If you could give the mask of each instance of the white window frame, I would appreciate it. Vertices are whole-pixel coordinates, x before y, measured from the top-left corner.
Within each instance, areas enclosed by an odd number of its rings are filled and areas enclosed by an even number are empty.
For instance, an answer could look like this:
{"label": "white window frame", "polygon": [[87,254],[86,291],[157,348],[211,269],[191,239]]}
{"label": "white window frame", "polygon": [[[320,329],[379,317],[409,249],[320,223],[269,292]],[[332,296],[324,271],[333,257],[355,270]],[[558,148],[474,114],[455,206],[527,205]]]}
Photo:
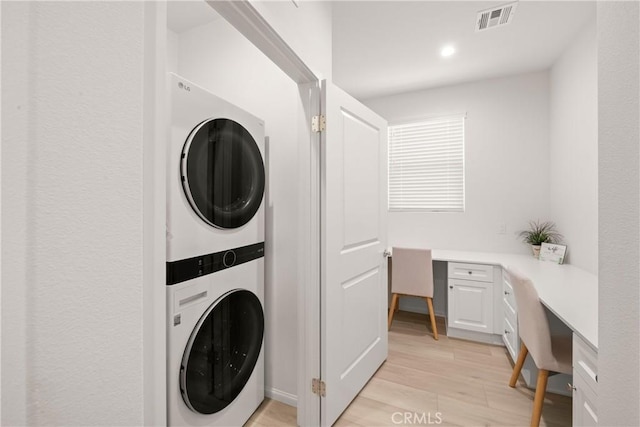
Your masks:
{"label": "white window frame", "polygon": [[[430,212],[463,213],[465,209],[466,186],[465,179],[466,172],[465,157],[465,125],[466,113],[441,116],[424,117],[389,123],[388,150],[389,155],[388,164],[389,169],[387,186],[388,194],[388,212]],[[433,206],[436,202],[429,203],[428,197],[422,200],[418,197],[411,198],[391,193],[402,191],[398,186],[402,187],[410,178],[402,177],[402,172],[398,170],[397,164],[391,164],[398,158],[393,154],[398,152],[398,144],[403,144],[392,134],[400,128],[411,126],[418,126],[424,124],[461,120],[461,137],[458,141],[454,138],[446,143],[452,144],[451,149],[455,155],[458,150],[459,156],[453,156],[455,163],[461,163],[461,169],[457,165],[457,177],[452,177],[455,187],[452,192],[461,194],[451,203],[442,202],[441,206]],[[424,148],[422,155],[435,155],[429,148]],[[427,186],[435,184],[422,180],[420,185]],[[441,189],[446,191],[447,183],[441,183]],[[414,155],[416,147],[410,149]],[[391,188],[394,183],[396,188]],[[406,146],[402,148],[407,150]]]}

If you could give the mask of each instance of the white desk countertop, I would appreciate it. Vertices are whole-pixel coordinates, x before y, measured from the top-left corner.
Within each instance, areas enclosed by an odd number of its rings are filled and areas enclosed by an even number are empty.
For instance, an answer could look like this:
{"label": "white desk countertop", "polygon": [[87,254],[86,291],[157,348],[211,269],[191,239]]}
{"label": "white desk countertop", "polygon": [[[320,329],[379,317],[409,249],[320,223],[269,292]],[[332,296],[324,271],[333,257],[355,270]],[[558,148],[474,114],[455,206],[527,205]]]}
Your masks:
{"label": "white desk countertop", "polygon": [[493,253],[432,249],[432,259],[439,261],[444,261],[498,265],[508,270],[512,269],[518,271],[533,282],[542,303],[561,320],[575,332],[597,350],[598,346],[598,279],[596,275],[568,264],[560,265],[537,260],[531,256],[503,253]]}

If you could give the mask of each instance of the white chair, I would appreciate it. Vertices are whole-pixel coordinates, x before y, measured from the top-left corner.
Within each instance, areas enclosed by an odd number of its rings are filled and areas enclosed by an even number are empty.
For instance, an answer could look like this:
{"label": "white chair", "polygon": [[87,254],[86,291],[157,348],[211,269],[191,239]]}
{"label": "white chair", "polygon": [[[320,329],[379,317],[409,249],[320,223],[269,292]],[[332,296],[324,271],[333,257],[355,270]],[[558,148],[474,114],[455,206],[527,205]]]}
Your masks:
{"label": "white chair", "polygon": [[397,307],[399,296],[415,296],[424,298],[427,301],[434,339],[438,341],[438,336],[432,299],[433,297],[433,271],[431,250],[425,249],[418,249],[398,248],[394,247],[392,254],[392,262],[391,287],[392,297],[388,320],[388,328],[390,329],[393,319],[394,313]]}
{"label": "white chair", "polygon": [[535,288],[530,280],[513,271],[509,271],[509,275],[514,292],[518,313],[518,331],[522,342],[520,352],[509,383],[509,387],[515,387],[527,354],[530,354],[538,370],[538,375],[531,422],[532,427],[539,427],[547,384],[548,376],[555,373],[572,374],[572,345],[570,337],[557,337],[551,335],[546,315]]}

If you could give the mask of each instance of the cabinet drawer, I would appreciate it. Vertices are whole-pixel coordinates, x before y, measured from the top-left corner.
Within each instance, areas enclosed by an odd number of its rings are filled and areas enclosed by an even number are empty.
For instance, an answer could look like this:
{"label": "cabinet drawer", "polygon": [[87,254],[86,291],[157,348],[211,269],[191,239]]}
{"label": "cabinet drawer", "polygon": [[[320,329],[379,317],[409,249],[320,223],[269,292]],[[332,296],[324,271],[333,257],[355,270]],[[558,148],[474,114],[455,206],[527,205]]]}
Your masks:
{"label": "cabinet drawer", "polygon": [[509,283],[510,285],[510,280],[509,275],[507,270],[503,268],[502,271],[502,278],[503,282]]}
{"label": "cabinet drawer", "polygon": [[469,280],[487,282],[493,282],[493,273],[494,269],[492,265],[476,264],[458,263],[448,262],[448,275],[449,279],[454,279]]}
{"label": "cabinet drawer", "polygon": [[508,320],[513,327],[517,334],[517,313],[512,310],[511,310],[510,306],[506,305],[503,300],[503,314],[504,318]]}
{"label": "cabinet drawer", "polygon": [[572,425],[578,427],[595,427],[598,425],[597,404],[597,394],[587,385],[588,381],[582,375],[578,374],[573,376],[573,384],[574,388],[573,397],[573,421]]}
{"label": "cabinet drawer", "polygon": [[518,357],[519,345],[517,331],[517,327],[512,322],[512,320],[505,316],[503,326],[504,329],[502,334],[504,343],[514,362]]}
{"label": "cabinet drawer", "polygon": [[593,391],[597,393],[597,376],[598,372],[597,363],[597,353],[577,335],[573,333],[573,347],[572,351],[573,355],[573,364],[574,374],[580,374],[587,384]]}
{"label": "cabinet drawer", "polygon": [[[507,281],[503,280],[503,305],[505,309],[511,312],[515,316],[517,312],[515,297],[511,284]],[[503,277],[504,279],[504,274]]]}

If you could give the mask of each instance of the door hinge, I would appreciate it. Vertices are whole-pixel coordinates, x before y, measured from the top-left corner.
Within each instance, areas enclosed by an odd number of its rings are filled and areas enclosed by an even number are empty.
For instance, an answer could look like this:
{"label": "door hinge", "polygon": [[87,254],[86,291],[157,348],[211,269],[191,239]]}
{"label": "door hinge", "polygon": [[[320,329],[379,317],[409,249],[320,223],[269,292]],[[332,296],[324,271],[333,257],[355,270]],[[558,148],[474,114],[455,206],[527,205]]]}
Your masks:
{"label": "door hinge", "polygon": [[313,378],[315,379],[312,379],[312,392],[322,397],[326,397],[326,387],[325,382],[317,378]]}
{"label": "door hinge", "polygon": [[326,117],[323,115],[312,116],[312,131],[318,133],[326,130]]}

